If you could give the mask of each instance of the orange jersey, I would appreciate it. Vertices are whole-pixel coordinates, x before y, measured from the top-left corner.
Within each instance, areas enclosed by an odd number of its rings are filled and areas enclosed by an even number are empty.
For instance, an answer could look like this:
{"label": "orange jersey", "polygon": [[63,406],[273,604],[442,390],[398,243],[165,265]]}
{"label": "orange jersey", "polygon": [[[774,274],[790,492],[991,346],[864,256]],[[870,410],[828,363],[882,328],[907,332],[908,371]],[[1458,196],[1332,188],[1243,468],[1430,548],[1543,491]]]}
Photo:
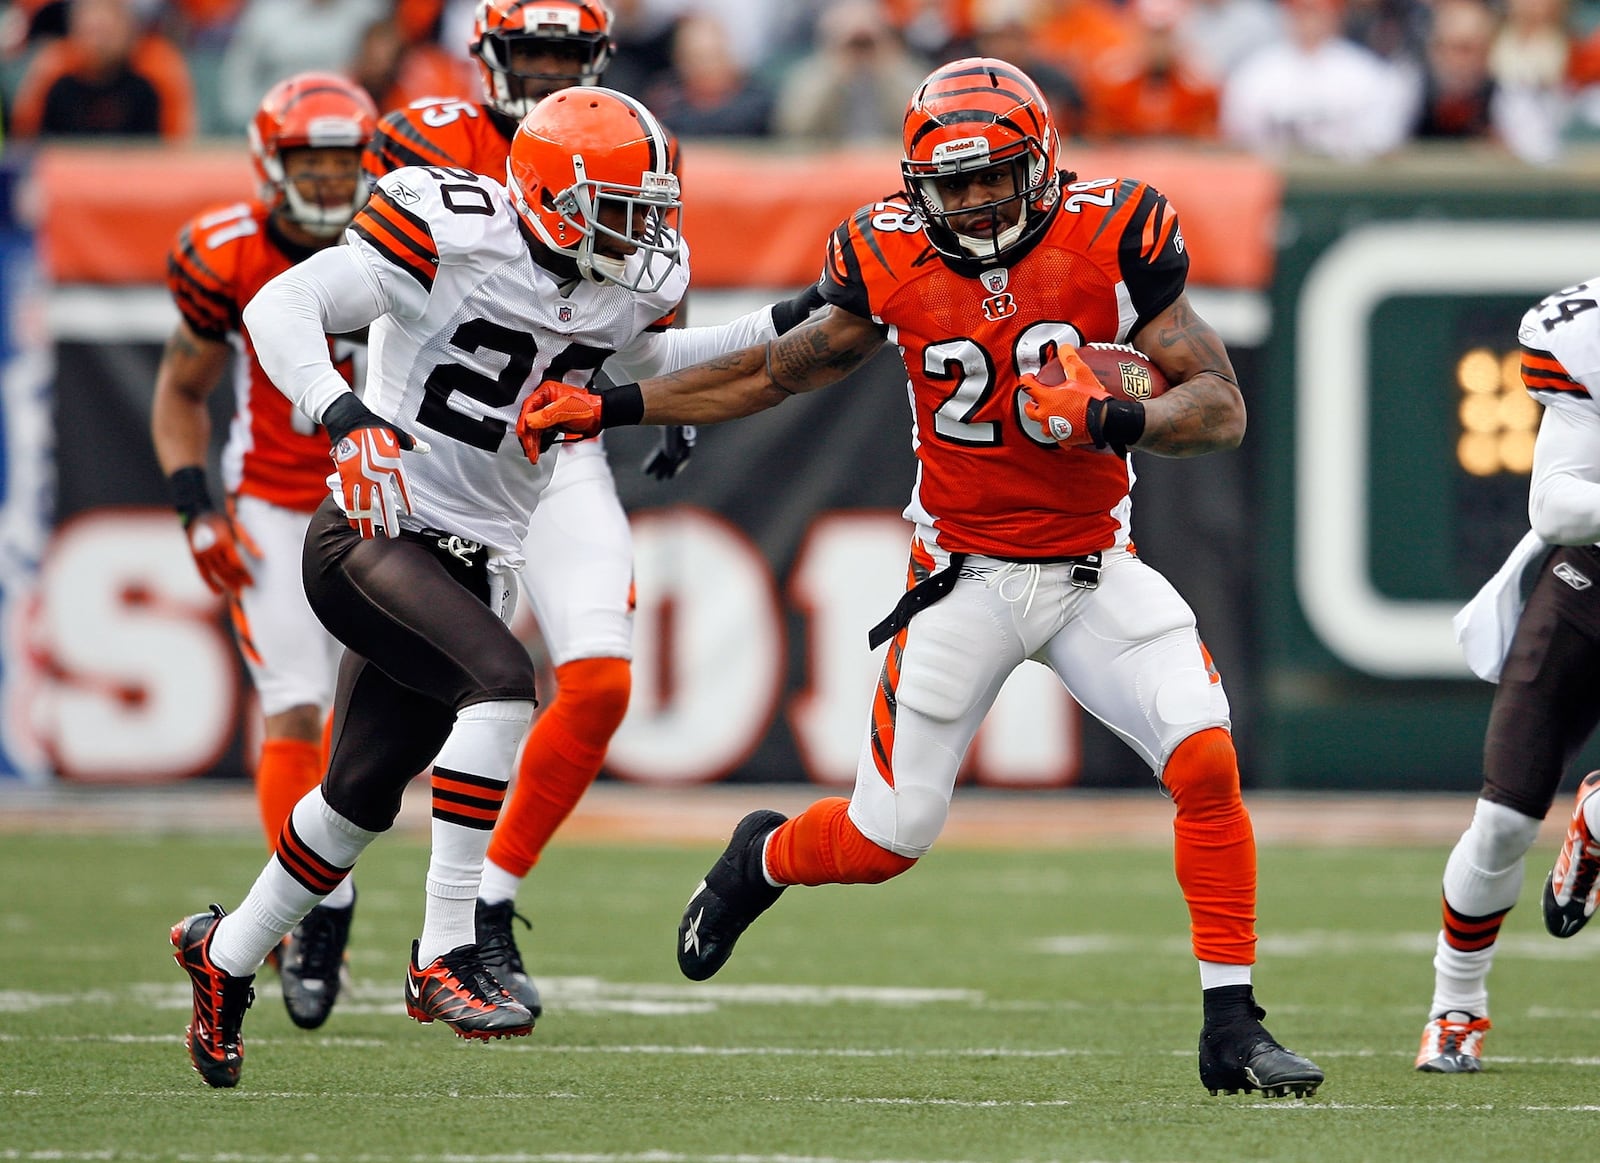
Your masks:
{"label": "orange jersey", "polygon": [[[363,169],[371,181],[404,166],[426,166],[467,169],[505,183],[513,128],[481,103],[451,98],[430,97],[384,115],[363,156]],[[669,167],[681,177],[680,156],[677,138],[668,132]]]}
{"label": "orange jersey", "polygon": [[1109,451],[1061,447],[1024,415],[1019,375],[1036,372],[1060,347],[1096,342],[1125,342],[1183,293],[1188,263],[1175,212],[1160,193],[1138,180],[1110,178],[1066,184],[1051,223],[1010,267],[952,264],[931,247],[915,212],[900,198],[865,206],[839,227],[830,240],[821,288],[829,303],[881,324],[905,360],[914,415],[913,446],[920,466],[907,518],[932,529],[942,549],[1034,561],[1092,553],[1127,541],[1131,474],[1127,461]]}
{"label": "orange jersey", "polygon": [[372,181],[404,166],[425,166],[467,169],[505,183],[511,138],[486,106],[476,102],[447,98],[429,98],[383,116],[363,156],[363,169]]}
{"label": "orange jersey", "polygon": [[[234,370],[235,411],[222,459],[224,486],[229,493],[246,493],[283,507],[310,512],[329,494],[326,480],[331,468],[327,433],[298,411],[267,377],[241,324],[241,311],[265,283],[314,251],[291,243],[270,221],[269,211],[260,202],[244,202],[202,213],[182,228],[168,258],[168,285],[186,324],[203,339],[234,344],[239,355]],[[329,339],[336,363],[347,379],[354,379],[353,353],[339,359],[340,341]]]}

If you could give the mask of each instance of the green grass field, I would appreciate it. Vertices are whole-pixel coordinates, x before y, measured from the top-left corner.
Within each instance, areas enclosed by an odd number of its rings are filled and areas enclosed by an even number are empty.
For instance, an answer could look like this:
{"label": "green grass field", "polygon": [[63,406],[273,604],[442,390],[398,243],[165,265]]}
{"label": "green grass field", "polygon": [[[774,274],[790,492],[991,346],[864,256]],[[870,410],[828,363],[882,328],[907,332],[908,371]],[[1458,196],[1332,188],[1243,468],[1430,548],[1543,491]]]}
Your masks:
{"label": "green grass field", "polygon": [[249,1163],[398,1160],[420,1163],[799,1163],[803,1161],[1204,1160],[1542,1160],[1592,1157],[1600,1115],[1600,1007],[1594,988],[1600,931],[1563,944],[1543,935],[1535,900],[1545,851],[1505,932],[1495,979],[1491,1071],[1476,1077],[1420,1076],[1410,1068],[1429,993],[1443,849],[1263,849],[1259,991],[1275,1034],[1325,1067],[1329,1082],[1310,1102],[1208,1096],[1197,1082],[1198,983],[1167,849],[1154,847],[1064,851],[938,851],[911,874],[877,888],[794,889],[746,936],[731,964],[710,984],[680,979],[671,952],[678,910],[715,850],[556,846],[524,894],[537,928],[525,947],[545,994],[546,1015],[530,1039],[472,1045],[403,1017],[399,981],[420,916],[425,849],[415,838],[386,837],[363,858],[351,957],[354,984],[323,1031],[302,1033],[287,1021],[274,977],[263,974],[245,1029],[249,1051],[239,1089],[213,1092],[189,1068],[181,1040],[189,988],[170,956],[168,926],[213,900],[236,905],[262,860],[249,839],[0,836],[0,1160],[184,1160]]}

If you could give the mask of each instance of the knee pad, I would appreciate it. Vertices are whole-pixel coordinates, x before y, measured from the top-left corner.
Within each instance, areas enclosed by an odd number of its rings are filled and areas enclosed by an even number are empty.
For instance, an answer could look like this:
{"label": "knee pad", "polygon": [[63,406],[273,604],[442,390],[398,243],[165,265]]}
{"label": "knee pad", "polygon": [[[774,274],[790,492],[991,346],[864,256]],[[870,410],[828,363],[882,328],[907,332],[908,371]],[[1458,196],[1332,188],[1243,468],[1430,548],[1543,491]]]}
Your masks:
{"label": "knee pad", "polygon": [[909,869],[926,849],[916,852],[900,851],[877,842],[863,834],[850,818],[847,810],[840,814],[837,841],[836,859],[841,875],[839,879],[846,883],[881,883]]}
{"label": "knee pad", "polygon": [[893,817],[891,834],[879,842],[895,854],[914,859],[925,855],[931,848],[941,832],[948,816],[949,804],[945,797],[933,790],[919,787],[909,787],[895,790],[892,796]]}
{"label": "knee pad", "polygon": [[1510,808],[1484,799],[1478,799],[1472,820],[1458,847],[1474,866],[1488,872],[1504,870],[1520,861],[1534,842],[1541,825],[1541,820],[1532,818]]}
{"label": "knee pad", "polygon": [[620,726],[628,707],[631,694],[631,665],[626,659],[613,657],[576,659],[556,668],[557,694],[547,714],[557,715],[566,721],[569,731],[582,737],[594,739],[603,746]]}
{"label": "knee pad", "polygon": [[1161,780],[1182,813],[1227,810],[1242,805],[1237,758],[1231,735],[1224,728],[1214,727],[1191,734],[1178,745],[1162,770]]}

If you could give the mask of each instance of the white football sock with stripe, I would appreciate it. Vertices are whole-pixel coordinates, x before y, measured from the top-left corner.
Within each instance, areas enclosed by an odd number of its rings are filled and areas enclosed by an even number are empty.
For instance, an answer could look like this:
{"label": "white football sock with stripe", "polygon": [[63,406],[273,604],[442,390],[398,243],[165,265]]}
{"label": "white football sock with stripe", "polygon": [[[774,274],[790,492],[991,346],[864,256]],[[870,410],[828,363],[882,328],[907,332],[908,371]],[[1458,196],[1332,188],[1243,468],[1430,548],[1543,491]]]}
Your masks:
{"label": "white football sock with stripe", "polygon": [[226,972],[240,977],[255,972],[268,954],[316,904],[348,882],[348,870],[366,847],[381,833],[364,830],[335,812],[327,803],[320,786],[312,789],[297,803],[274,851],[244,901],[218,924],[211,946],[212,960]]}
{"label": "white football sock with stripe", "polygon": [[[1449,856],[1443,880],[1443,898],[1449,910],[1463,918],[1490,918],[1514,907],[1522,885],[1525,855],[1537,836],[1542,821],[1480,798],[1471,823]],[[1487,980],[1497,946],[1498,922],[1489,942],[1481,948],[1463,949],[1452,943],[1446,928],[1438,933],[1434,962],[1436,981],[1429,1015],[1455,1010],[1485,1016],[1488,1008]]]}
{"label": "white football sock with stripe", "polygon": [[458,946],[475,943],[475,906],[489,842],[522,742],[532,718],[534,703],[524,700],[502,700],[471,705],[460,712],[449,737],[434,762],[432,849],[426,884],[427,905],[417,958],[422,967]]}

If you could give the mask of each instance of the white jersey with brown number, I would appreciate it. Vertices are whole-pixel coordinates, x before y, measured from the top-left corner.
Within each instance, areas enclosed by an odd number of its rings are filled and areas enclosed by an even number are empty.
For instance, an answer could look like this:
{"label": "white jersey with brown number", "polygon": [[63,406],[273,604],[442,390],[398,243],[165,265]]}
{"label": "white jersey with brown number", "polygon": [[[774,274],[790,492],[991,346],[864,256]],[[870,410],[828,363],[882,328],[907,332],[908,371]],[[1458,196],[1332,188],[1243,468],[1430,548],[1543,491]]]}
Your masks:
{"label": "white jersey with brown number", "polygon": [[1525,387],[1544,406],[1597,408],[1594,392],[1600,391],[1600,276],[1551,294],[1526,311],[1521,321],[1518,337],[1522,350],[1522,376]]}
{"label": "white jersey with brown number", "polygon": [[385,314],[371,326],[369,382],[364,400],[376,413],[431,444],[430,454],[405,458],[413,511],[406,526],[445,529],[505,553],[515,553],[556,457],[529,464],[514,433],[518,411],[525,397],[544,379],[586,386],[604,361],[671,319],[689,283],[686,250],[660,290],[646,295],[583,280],[564,283],[532,258],[527,231],[503,186],[490,178],[459,169],[408,167],[383,176],[346,236],[380,285]]}

